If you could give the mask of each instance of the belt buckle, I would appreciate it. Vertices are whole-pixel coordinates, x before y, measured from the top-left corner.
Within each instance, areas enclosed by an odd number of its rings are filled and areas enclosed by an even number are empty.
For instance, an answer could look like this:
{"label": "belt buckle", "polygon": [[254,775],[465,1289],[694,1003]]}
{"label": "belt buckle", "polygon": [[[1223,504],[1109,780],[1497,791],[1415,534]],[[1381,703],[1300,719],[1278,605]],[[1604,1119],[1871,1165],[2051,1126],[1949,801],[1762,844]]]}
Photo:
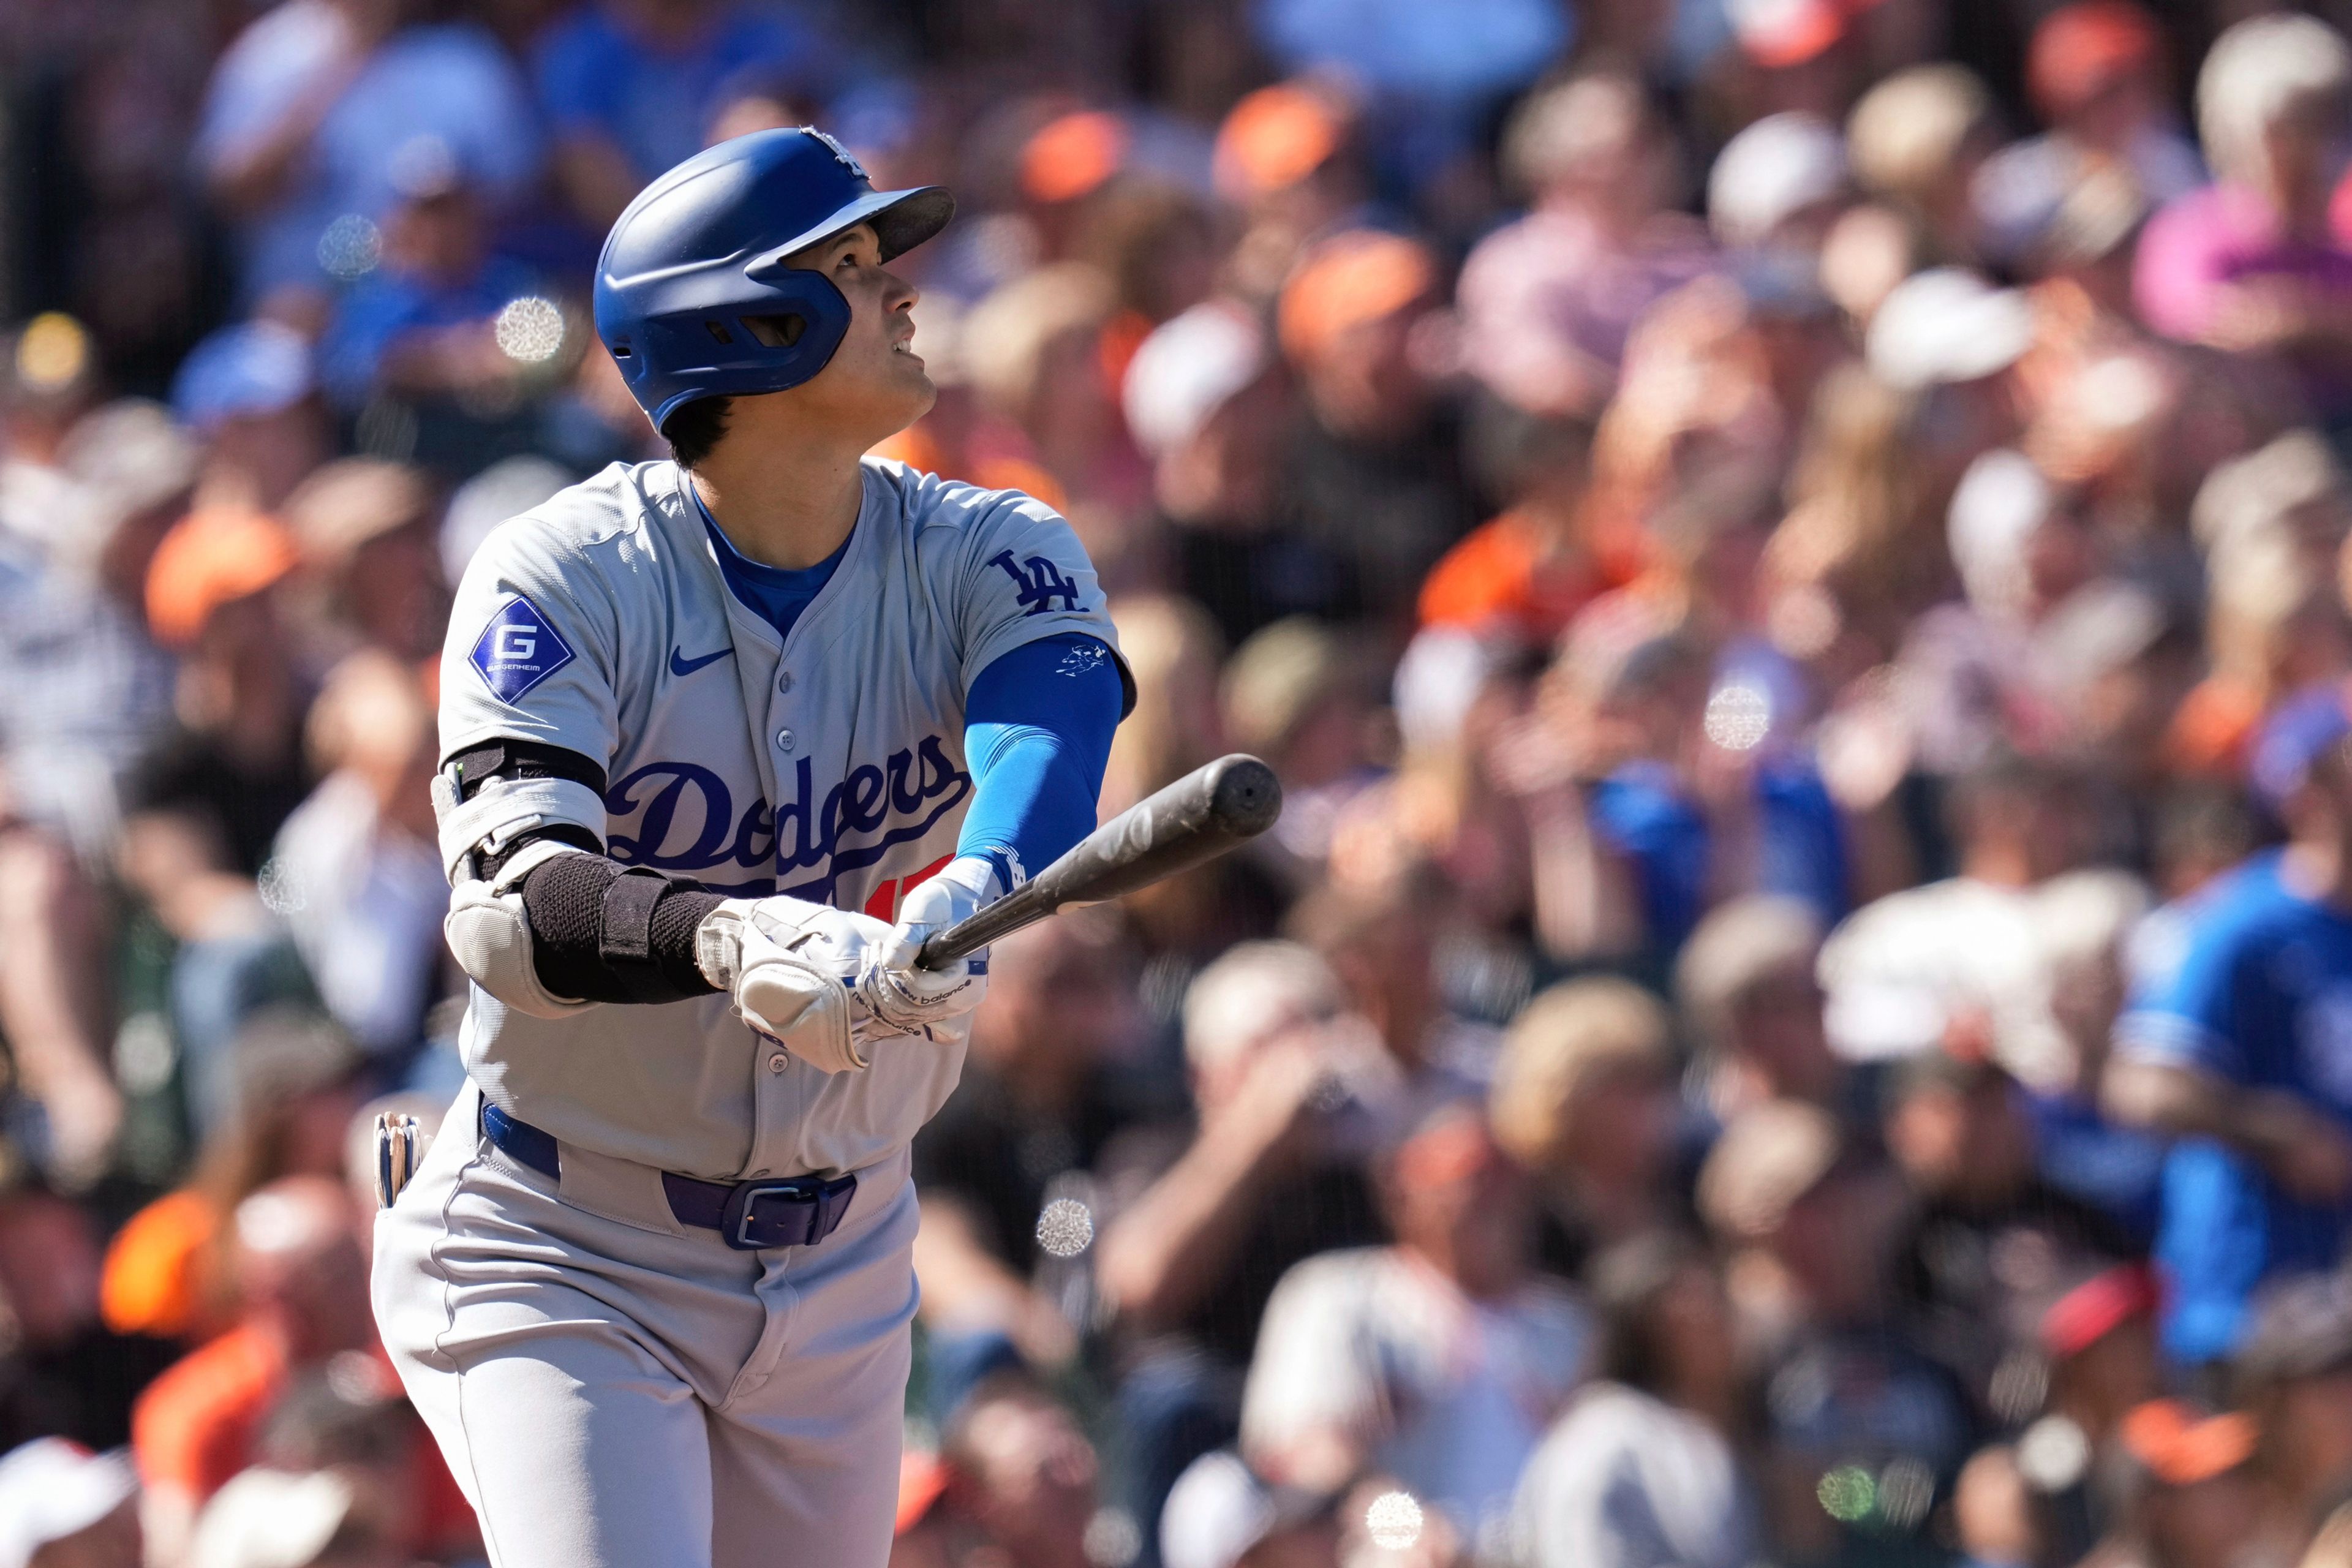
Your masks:
{"label": "belt buckle", "polygon": [[823,1240],[837,1226],[856,1186],[853,1175],[828,1179],[813,1174],[780,1180],[747,1182],[733,1188],[721,1212],[719,1230],[726,1244],[738,1250],[758,1250],[786,1246],[806,1246]]}

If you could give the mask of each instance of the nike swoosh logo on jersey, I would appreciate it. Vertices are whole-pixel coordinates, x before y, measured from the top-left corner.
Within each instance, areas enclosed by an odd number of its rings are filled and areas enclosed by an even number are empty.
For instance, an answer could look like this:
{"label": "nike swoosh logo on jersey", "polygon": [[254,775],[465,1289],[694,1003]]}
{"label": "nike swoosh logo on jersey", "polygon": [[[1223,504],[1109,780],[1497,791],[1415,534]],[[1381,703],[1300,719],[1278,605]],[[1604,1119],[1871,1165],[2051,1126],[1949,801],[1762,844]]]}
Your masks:
{"label": "nike swoosh logo on jersey", "polygon": [[683,678],[733,653],[731,647],[689,660],[682,658],[680,651],[675,645],[669,656],[669,668],[674,676]]}

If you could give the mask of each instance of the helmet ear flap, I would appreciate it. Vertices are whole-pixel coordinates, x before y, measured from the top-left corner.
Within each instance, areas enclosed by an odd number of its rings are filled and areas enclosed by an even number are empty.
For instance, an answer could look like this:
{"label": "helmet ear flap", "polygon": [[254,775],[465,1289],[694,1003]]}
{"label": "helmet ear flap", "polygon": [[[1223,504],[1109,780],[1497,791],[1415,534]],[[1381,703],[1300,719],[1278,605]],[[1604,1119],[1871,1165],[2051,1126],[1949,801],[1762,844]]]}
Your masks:
{"label": "helmet ear flap", "polygon": [[672,410],[699,397],[762,395],[796,386],[817,375],[830,361],[849,329],[853,308],[833,281],[814,269],[779,269],[756,278],[745,290],[740,272],[734,274],[735,299],[714,298],[707,279],[689,291],[681,281],[674,309],[640,318],[636,353],[618,360],[625,377],[659,424]]}

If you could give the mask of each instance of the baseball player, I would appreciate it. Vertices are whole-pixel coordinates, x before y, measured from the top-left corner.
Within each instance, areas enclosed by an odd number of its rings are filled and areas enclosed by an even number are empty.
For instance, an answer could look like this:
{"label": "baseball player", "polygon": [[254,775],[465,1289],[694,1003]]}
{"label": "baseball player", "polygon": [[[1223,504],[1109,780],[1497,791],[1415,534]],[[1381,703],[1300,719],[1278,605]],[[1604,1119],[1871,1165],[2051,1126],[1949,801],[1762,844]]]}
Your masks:
{"label": "baseball player", "polygon": [[1110,737],[1132,696],[1092,569],[1066,523],[1026,495],[975,489],[861,455],[926,412],[934,392],[911,343],[914,290],[887,264],[949,222],[954,203],[941,188],[878,192],[836,142],[806,129],[756,132],[713,147],[654,182],[614,224],[596,277],[597,331],[677,460],[613,467],[496,529],[464,574],[444,656],[436,814],[453,889],[446,935],[474,984],[460,1044],[470,1080],[443,1133],[376,1230],[375,1305],[386,1346],[480,1518],[496,1568],[881,1568],[889,1551],[915,1288],[908,1142],[955,1086],[985,958],[927,973],[913,963],[924,935],[1007,892],[1089,831]]}

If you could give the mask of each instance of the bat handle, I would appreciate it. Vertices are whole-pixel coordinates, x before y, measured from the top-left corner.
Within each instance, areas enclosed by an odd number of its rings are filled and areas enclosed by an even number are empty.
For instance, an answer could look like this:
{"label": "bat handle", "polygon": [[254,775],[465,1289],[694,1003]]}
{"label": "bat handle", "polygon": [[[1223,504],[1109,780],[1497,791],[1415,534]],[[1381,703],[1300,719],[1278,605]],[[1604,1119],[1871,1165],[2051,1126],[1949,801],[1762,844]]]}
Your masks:
{"label": "bat handle", "polygon": [[929,935],[919,948],[914,965],[929,972],[944,969],[1034,919],[1040,900],[1023,897],[1024,889],[992,902],[961,921]]}

